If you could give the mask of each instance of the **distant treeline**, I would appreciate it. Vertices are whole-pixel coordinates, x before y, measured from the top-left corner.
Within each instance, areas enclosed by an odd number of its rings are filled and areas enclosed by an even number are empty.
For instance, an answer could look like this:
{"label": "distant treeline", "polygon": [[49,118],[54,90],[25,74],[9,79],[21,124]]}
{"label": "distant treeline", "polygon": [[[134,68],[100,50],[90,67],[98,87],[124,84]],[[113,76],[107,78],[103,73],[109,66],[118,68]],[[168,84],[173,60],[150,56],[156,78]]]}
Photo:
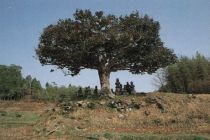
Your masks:
{"label": "distant treeline", "polygon": [[159,90],[162,91],[166,92],[183,93],[210,93],[210,59],[209,59],[198,53],[197,53],[195,57],[190,58],[185,56],[180,58],[176,64],[166,67],[168,68],[163,69],[156,75],[159,80],[161,86]]}
{"label": "distant treeline", "polygon": [[24,79],[21,73],[21,67],[16,65],[4,66],[6,65],[0,65],[0,98],[5,100],[18,99],[22,98],[27,94],[32,94],[37,92],[42,89],[40,82],[35,78],[32,78],[30,75],[25,78]]}
{"label": "distant treeline", "polygon": [[29,75],[24,78],[21,73],[21,67],[16,65],[4,66],[6,65],[0,65],[0,99],[5,100],[17,100],[23,98],[27,95],[31,96],[29,97],[31,98],[45,100],[55,100],[59,99],[60,96],[64,94],[74,93],[80,88],[73,86],[69,85],[69,87],[61,86],[63,87],[59,87],[55,84],[57,83],[51,83],[53,84],[46,83],[46,87],[44,88],[41,86],[40,81],[35,78],[33,78]]}

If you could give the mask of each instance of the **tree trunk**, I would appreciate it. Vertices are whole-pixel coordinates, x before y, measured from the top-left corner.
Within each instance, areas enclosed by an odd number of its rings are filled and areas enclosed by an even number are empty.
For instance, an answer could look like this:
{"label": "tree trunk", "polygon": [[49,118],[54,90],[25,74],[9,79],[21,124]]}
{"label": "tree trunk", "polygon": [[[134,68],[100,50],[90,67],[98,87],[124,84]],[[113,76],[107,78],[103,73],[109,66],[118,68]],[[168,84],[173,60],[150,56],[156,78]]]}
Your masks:
{"label": "tree trunk", "polygon": [[106,94],[109,95],[107,94],[112,94],[110,87],[110,83],[109,80],[110,76],[110,72],[107,70],[101,69],[103,70],[98,70],[99,77],[100,81],[101,88],[101,92],[106,95]]}

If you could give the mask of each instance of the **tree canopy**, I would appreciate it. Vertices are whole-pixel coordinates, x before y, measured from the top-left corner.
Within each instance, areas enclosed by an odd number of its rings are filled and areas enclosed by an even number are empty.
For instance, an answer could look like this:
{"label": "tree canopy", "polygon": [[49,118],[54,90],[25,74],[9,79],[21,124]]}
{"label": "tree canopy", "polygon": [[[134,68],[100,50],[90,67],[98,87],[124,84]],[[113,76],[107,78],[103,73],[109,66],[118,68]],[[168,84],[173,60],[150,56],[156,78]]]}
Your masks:
{"label": "tree canopy", "polygon": [[102,89],[106,88],[110,91],[109,79],[110,73],[120,70],[127,70],[134,74],[145,73],[145,72],[151,74],[161,67],[164,67],[175,62],[176,56],[173,51],[165,47],[163,42],[161,41],[159,33],[160,25],[158,21],[155,21],[147,15],[142,16],[137,12],[132,13],[129,15],[118,17],[110,14],[106,16],[101,10],[93,13],[89,10],[75,10],[74,19],[61,19],[55,24],[47,26],[41,35],[39,44],[36,53],[42,65],[54,65],[63,70],[67,70],[66,73],[73,76],[78,74],[83,69],[93,69],[98,70],[100,80]]}

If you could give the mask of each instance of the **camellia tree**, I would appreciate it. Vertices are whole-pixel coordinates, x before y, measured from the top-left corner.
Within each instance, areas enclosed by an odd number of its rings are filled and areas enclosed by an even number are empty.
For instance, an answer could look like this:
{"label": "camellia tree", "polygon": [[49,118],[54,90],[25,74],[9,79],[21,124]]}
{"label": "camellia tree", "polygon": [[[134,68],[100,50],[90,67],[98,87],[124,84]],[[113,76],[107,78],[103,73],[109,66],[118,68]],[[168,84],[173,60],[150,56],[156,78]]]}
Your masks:
{"label": "camellia tree", "polygon": [[41,35],[39,44],[36,53],[42,65],[54,65],[66,72],[65,73],[73,76],[78,74],[83,69],[94,69],[98,71],[102,91],[108,94],[111,94],[109,79],[111,72],[115,72],[119,70],[127,70],[134,74],[141,74],[146,73],[150,74],[154,72],[158,69],[166,66],[176,61],[176,55],[169,49],[164,47],[159,35],[160,24],[156,21],[146,15],[142,16],[137,12],[132,13],[129,15],[118,17],[114,15],[106,15],[101,11],[93,13],[89,10],[75,10],[74,19],[64,19],[60,20],[55,24],[47,26]]}

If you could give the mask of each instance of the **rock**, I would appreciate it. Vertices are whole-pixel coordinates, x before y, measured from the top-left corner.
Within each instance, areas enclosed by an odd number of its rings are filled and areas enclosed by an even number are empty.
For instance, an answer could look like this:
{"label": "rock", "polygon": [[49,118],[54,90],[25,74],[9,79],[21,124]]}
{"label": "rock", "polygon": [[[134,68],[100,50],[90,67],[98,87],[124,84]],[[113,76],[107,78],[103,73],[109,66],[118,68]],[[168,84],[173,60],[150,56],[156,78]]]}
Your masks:
{"label": "rock", "polygon": [[140,104],[135,102],[134,99],[129,102],[126,100],[127,101],[117,100],[113,100],[110,102],[109,102],[108,106],[112,108],[116,108],[117,111],[122,112],[127,111],[131,111],[133,109],[140,109]]}
{"label": "rock", "polygon": [[188,97],[191,98],[195,99],[197,97],[193,94],[188,94]]}
{"label": "rock", "polygon": [[188,97],[192,98],[190,97],[194,96],[192,94],[188,94]]}
{"label": "rock", "polygon": [[84,128],[80,126],[75,127],[76,130],[83,130]]}
{"label": "rock", "polygon": [[93,103],[91,102],[87,104],[87,107],[91,109],[93,109],[97,106]]}
{"label": "rock", "polygon": [[149,96],[145,98],[145,102],[149,104],[154,104],[158,101],[157,100],[156,98],[152,96]]}
{"label": "rock", "polygon": [[117,104],[113,99],[112,101],[108,103],[108,106],[111,108],[117,108]]}
{"label": "rock", "polygon": [[[68,114],[69,114],[69,113],[74,111],[78,105],[79,104],[74,103],[76,102],[69,101],[71,102],[63,102],[59,105],[62,113],[63,115]],[[58,111],[55,107],[54,109],[53,107],[52,112],[57,112]]]}
{"label": "rock", "polygon": [[157,101],[156,104],[159,109],[164,110],[164,108],[160,101]]}
{"label": "rock", "polygon": [[126,111],[132,111],[132,108],[127,108]]}
{"label": "rock", "polygon": [[82,101],[78,101],[77,104],[78,107],[82,107],[84,102]]}
{"label": "rock", "polygon": [[143,107],[144,107],[146,106],[146,102],[142,101],[144,102],[141,102],[140,106]]}
{"label": "rock", "polygon": [[105,105],[107,103],[104,101],[100,101],[99,104],[101,105]]}
{"label": "rock", "polygon": [[121,113],[125,112],[125,108],[120,107],[119,106],[116,110]]}
{"label": "rock", "polygon": [[77,104],[78,107],[87,107],[87,104],[90,102],[78,101]]}
{"label": "rock", "polygon": [[119,114],[118,117],[120,119],[125,119],[127,117],[125,115],[121,114]]}
{"label": "rock", "polygon": [[148,110],[147,109],[144,113],[146,116],[150,115],[150,111]]}

